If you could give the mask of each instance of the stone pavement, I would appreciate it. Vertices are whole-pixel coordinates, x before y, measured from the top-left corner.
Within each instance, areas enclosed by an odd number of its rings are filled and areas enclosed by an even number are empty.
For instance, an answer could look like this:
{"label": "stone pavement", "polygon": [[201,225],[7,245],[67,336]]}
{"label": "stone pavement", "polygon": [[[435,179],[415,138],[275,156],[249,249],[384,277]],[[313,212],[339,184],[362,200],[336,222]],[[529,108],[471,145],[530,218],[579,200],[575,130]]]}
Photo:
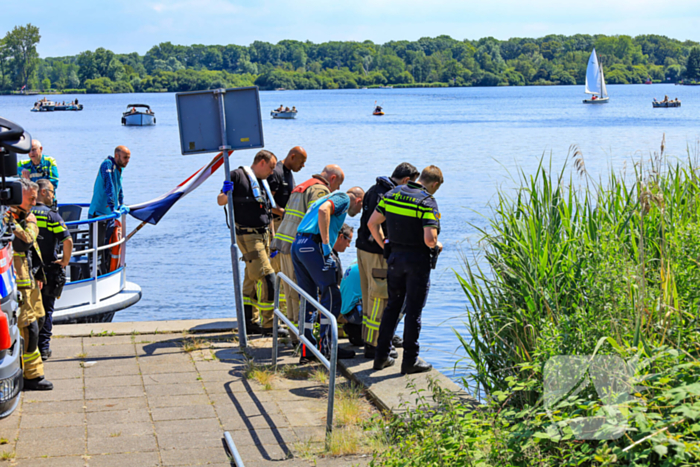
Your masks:
{"label": "stone pavement", "polygon": [[[334,466],[367,465],[372,456],[310,458],[305,447],[324,440],[327,385],[308,379],[279,379],[267,390],[257,382],[245,378],[246,360],[231,339],[230,331],[225,334],[184,335],[180,334],[140,334],[58,338],[52,341],[53,356],[45,365],[47,379],[54,383],[54,391],[23,393],[21,404],[12,416],[0,421],[0,465],[41,467],[104,466],[181,466],[200,465],[233,466],[224,448],[223,431],[230,432],[246,466]],[[270,339],[253,339],[251,352],[257,362],[270,362]],[[297,363],[289,348],[281,352],[280,364]],[[198,348],[202,342],[213,342],[212,348]]]}

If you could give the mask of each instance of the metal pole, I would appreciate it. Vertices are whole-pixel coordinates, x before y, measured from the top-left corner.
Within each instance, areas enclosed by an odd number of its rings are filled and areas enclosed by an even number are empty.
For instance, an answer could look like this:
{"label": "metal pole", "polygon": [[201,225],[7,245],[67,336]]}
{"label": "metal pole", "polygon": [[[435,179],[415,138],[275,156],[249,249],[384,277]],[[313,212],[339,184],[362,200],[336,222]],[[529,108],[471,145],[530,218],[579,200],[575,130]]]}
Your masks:
{"label": "metal pole", "polygon": [[232,438],[232,437],[228,431],[224,432],[224,436],[229,452],[235,463],[236,467],[244,467],[243,462]]}
{"label": "metal pole", "polygon": [[[238,249],[236,240],[235,225],[235,219],[233,205],[233,192],[229,191],[227,198],[228,214],[230,229],[231,244],[230,249],[232,269],[233,273],[234,293],[236,308],[236,314],[238,323],[239,345],[241,349],[247,348],[247,341],[241,282],[238,261]],[[221,145],[219,149],[223,152],[225,181],[230,181],[230,168],[228,151],[231,149],[227,141],[224,102],[225,89],[219,89],[214,92],[218,97],[221,135]]]}

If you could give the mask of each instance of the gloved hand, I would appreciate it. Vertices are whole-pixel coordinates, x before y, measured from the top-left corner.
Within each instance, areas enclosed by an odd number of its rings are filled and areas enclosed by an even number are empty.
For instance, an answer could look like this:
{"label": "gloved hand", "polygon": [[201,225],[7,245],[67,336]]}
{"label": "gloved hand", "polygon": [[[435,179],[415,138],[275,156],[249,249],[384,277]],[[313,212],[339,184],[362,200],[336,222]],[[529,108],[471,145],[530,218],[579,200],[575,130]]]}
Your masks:
{"label": "gloved hand", "polygon": [[322,249],[324,258],[330,256],[332,253],[332,249],[329,244],[323,243],[322,245]]}
{"label": "gloved hand", "polygon": [[228,194],[229,192],[233,190],[234,184],[233,186],[233,182],[229,181],[224,181],[222,189],[222,191],[224,194]]}
{"label": "gloved hand", "polygon": [[120,214],[126,214],[130,212],[130,210],[128,206],[124,205],[122,205],[119,209]]}
{"label": "gloved hand", "polygon": [[337,264],[335,259],[333,255],[329,255],[324,257],[324,265],[322,269],[323,271],[327,271],[331,269],[335,269],[337,268]]}

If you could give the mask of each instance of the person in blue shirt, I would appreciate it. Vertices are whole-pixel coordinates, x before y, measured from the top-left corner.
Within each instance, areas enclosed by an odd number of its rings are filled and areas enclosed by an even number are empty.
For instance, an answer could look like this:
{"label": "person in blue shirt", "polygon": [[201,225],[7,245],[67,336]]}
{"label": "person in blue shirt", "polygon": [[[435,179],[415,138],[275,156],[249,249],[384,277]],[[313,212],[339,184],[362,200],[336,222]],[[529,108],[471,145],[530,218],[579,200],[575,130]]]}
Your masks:
{"label": "person in blue shirt", "polygon": [[58,188],[59,176],[55,158],[43,155],[43,148],[41,143],[38,139],[33,139],[29,155],[30,159],[18,162],[18,173],[24,178],[36,183],[40,179],[48,179],[53,185],[54,189]]}
{"label": "person in blue shirt", "polygon": [[[341,305],[340,291],[337,285],[337,263],[334,258],[331,241],[335,242],[347,215],[354,216],[361,212],[364,193],[361,187],[353,187],[345,193],[337,192],[328,195],[316,201],[309,209],[299,225],[296,238],[292,245],[292,260],[298,285],[312,297],[320,296],[320,303],[335,316],[339,316]],[[317,342],[312,332],[316,316],[316,311],[312,304],[307,303],[304,317],[305,337],[316,346]],[[321,339],[319,347],[325,356],[330,356],[329,339],[329,321],[322,316],[320,333]],[[303,345],[300,363],[307,363],[313,360],[313,355]],[[338,348],[338,358],[354,358],[355,351]]]}
{"label": "person in blue shirt", "polygon": [[[131,152],[127,147],[120,145],[115,148],[114,155],[106,158],[102,163],[95,181],[91,203],[88,212],[88,217],[93,218],[108,215],[115,211],[127,208],[123,205],[124,197],[122,186],[122,171],[130,162]],[[115,226],[114,218],[98,224],[98,246],[108,244]],[[102,260],[100,270],[101,275],[109,271],[110,250],[105,248],[102,252]]]}

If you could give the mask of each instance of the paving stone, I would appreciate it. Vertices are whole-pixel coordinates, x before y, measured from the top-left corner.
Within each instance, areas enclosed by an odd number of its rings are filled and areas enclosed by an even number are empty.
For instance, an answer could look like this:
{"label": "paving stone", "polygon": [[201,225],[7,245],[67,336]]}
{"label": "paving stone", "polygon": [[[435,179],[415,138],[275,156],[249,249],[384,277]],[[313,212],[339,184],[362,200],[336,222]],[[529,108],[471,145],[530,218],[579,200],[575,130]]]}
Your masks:
{"label": "paving stone", "polygon": [[102,358],[107,357],[127,357],[132,358],[136,356],[136,352],[133,345],[89,345],[84,347],[84,351],[87,355],[87,358],[94,358],[98,357]]}
{"label": "paving stone", "polygon": [[292,429],[284,428],[279,429],[268,429],[246,430],[228,430],[237,448],[240,446],[261,445],[278,445],[287,446],[289,450],[293,444],[299,442],[296,434]]}
{"label": "paving stone", "polygon": [[[58,401],[38,402],[40,401],[30,402],[26,401],[22,406],[22,415],[45,415],[63,413],[83,413],[85,410],[85,406],[84,401],[80,400],[74,401]],[[2,421],[0,421],[0,433],[2,430]]]}
{"label": "paving stone", "polygon": [[322,415],[318,413],[312,412],[297,412],[289,415],[288,417],[290,426],[294,427],[311,426],[325,426],[326,420],[326,412],[324,411]]}
{"label": "paving stone", "polygon": [[257,464],[260,465],[262,461],[276,461],[278,466],[281,460],[291,459],[292,454],[289,448],[285,445],[271,444],[243,445],[239,447],[238,444],[236,446],[242,459],[246,466]]}
{"label": "paving stone", "polygon": [[153,385],[161,385],[165,384],[170,385],[179,385],[185,383],[197,383],[201,385],[198,372],[192,371],[190,372],[184,372],[169,374],[149,374],[143,376],[143,382],[146,386]]}
{"label": "paving stone", "polygon": [[217,432],[222,431],[218,419],[214,418],[210,418],[206,419],[187,419],[186,421],[180,420],[156,421],[155,424],[156,435],[178,433],[190,433],[190,434],[202,432]]}
{"label": "paving stone", "polygon": [[138,467],[155,467],[160,466],[159,456],[157,452],[143,452],[141,453],[126,453],[106,455],[93,455],[89,460],[89,467],[125,467],[129,466]]}
{"label": "paving stone", "polygon": [[112,387],[106,386],[102,386],[98,387],[90,387],[85,390],[85,397],[87,400],[96,399],[102,399],[125,398],[144,396],[144,390],[142,386],[123,386],[116,390]]}
{"label": "paving stone", "polygon": [[202,432],[159,433],[157,434],[159,448],[164,451],[169,450],[196,449],[208,447],[211,448],[223,448],[222,440],[224,431],[218,430]]}
{"label": "paving stone", "polygon": [[0,430],[0,437],[7,439],[7,444],[0,444],[0,453],[10,453],[14,452],[16,447],[16,443],[19,437],[19,428],[14,427],[12,428],[7,428],[3,430]]}
{"label": "paving stone", "polygon": [[145,375],[154,374],[186,373],[191,372],[195,369],[194,368],[191,363],[167,364],[145,364],[140,366],[141,373]]}
{"label": "paving stone", "polygon": [[34,458],[22,460],[21,459],[15,464],[11,464],[12,467],[84,467],[86,463],[85,459],[81,456],[72,456],[70,457],[60,457],[38,458]]}
{"label": "paving stone", "polygon": [[200,394],[195,395],[165,396],[149,396],[148,399],[149,403],[152,408],[175,407],[179,407],[195,405],[206,405],[211,403],[209,399],[206,395]]}
{"label": "paving stone", "polygon": [[106,377],[128,375],[140,375],[140,369],[136,361],[129,361],[118,364],[103,362],[98,362],[94,365],[84,369],[85,378],[98,377]]}
{"label": "paving stone", "polygon": [[68,426],[84,426],[85,422],[85,415],[81,412],[79,413],[65,413],[43,414],[23,414],[20,426],[22,429],[27,428],[42,428]]}
{"label": "paving stone", "polygon": [[139,397],[120,399],[103,399],[87,400],[85,404],[87,412],[118,411],[122,411],[131,409],[134,410],[148,410],[148,402],[144,395],[143,397]]}
{"label": "paving stone", "polygon": [[92,424],[87,427],[87,431],[88,441],[93,438],[100,438],[113,437],[118,434],[121,436],[137,436],[151,434],[154,432],[152,423],[150,422],[124,423],[100,425]]}
{"label": "paving stone", "polygon": [[129,344],[133,343],[132,336],[130,335],[117,335],[113,336],[97,336],[87,337],[83,339],[83,344],[86,348],[92,345],[103,345],[101,344],[110,345]]}
{"label": "paving stone", "polygon": [[54,390],[72,390],[82,392],[84,387],[84,384],[82,376],[77,378],[59,379],[52,378],[50,374],[45,374],[46,379],[53,382],[54,386]]}
{"label": "paving stone", "polygon": [[[205,394],[204,388],[201,382],[196,382],[192,383],[187,383],[163,385],[146,385],[146,392],[149,397],[156,396],[164,396]],[[148,378],[144,375],[144,379]]]}
{"label": "paving stone", "polygon": [[141,375],[122,375],[120,376],[90,377],[85,377],[85,385],[86,389],[98,389],[104,387],[115,388],[113,387],[132,386],[142,386],[143,383]]}
{"label": "paving stone", "polygon": [[147,409],[131,409],[115,411],[87,412],[87,419],[88,427],[92,427],[96,425],[108,425],[128,423],[150,422],[150,415]]}
{"label": "paving stone", "polygon": [[155,408],[152,409],[152,416],[154,421],[177,420],[212,418],[216,418],[216,413],[211,405],[193,405],[191,406],[177,407]]}
{"label": "paving stone", "polygon": [[125,436],[125,435],[110,437],[88,437],[87,447],[89,455],[98,454],[110,454],[134,452],[145,452],[158,450],[154,434],[147,434],[138,436]]}
{"label": "paving stone", "polygon": [[0,420],[0,434],[10,430],[19,428],[20,420],[20,405],[11,415]]}
{"label": "paving stone", "polygon": [[[214,463],[228,463],[229,467],[231,465],[226,454],[222,443],[220,443],[221,449],[215,449],[210,448],[200,449],[174,449],[168,450],[162,449],[161,454],[164,466],[196,465]],[[223,433],[220,435],[223,437]]]}
{"label": "paving stone", "polygon": [[83,389],[61,389],[56,387],[50,391],[34,391],[26,392],[24,397],[28,401],[68,401],[83,400]]}
{"label": "paving stone", "polygon": [[216,371],[229,370],[232,366],[231,362],[224,362],[213,360],[209,361],[195,361],[194,363],[196,367],[198,372]]}
{"label": "paving stone", "polygon": [[292,427],[292,429],[297,437],[300,443],[310,442],[314,442],[323,444],[325,441],[326,432],[325,429],[325,425],[321,426],[312,426]]}
{"label": "paving stone", "polygon": [[238,381],[242,380],[241,375],[236,374],[230,370],[216,370],[212,371],[205,371],[200,374],[201,379],[206,383],[213,382],[221,382]]}
{"label": "paving stone", "polygon": [[40,457],[45,456],[50,457],[83,455],[85,451],[85,427],[65,427],[43,428],[30,429],[26,428],[21,430],[17,444],[16,451],[17,458]]}
{"label": "paving stone", "polygon": [[71,379],[83,377],[83,369],[78,362],[71,362],[67,365],[61,365],[62,362],[57,362],[52,359],[44,364],[46,378],[52,381]]}
{"label": "paving stone", "polygon": [[[218,394],[241,393],[246,393],[251,389],[250,385],[247,381],[235,380],[236,381],[220,382],[204,382],[204,386],[209,394]],[[201,375],[207,374],[207,372],[202,372]]]}

